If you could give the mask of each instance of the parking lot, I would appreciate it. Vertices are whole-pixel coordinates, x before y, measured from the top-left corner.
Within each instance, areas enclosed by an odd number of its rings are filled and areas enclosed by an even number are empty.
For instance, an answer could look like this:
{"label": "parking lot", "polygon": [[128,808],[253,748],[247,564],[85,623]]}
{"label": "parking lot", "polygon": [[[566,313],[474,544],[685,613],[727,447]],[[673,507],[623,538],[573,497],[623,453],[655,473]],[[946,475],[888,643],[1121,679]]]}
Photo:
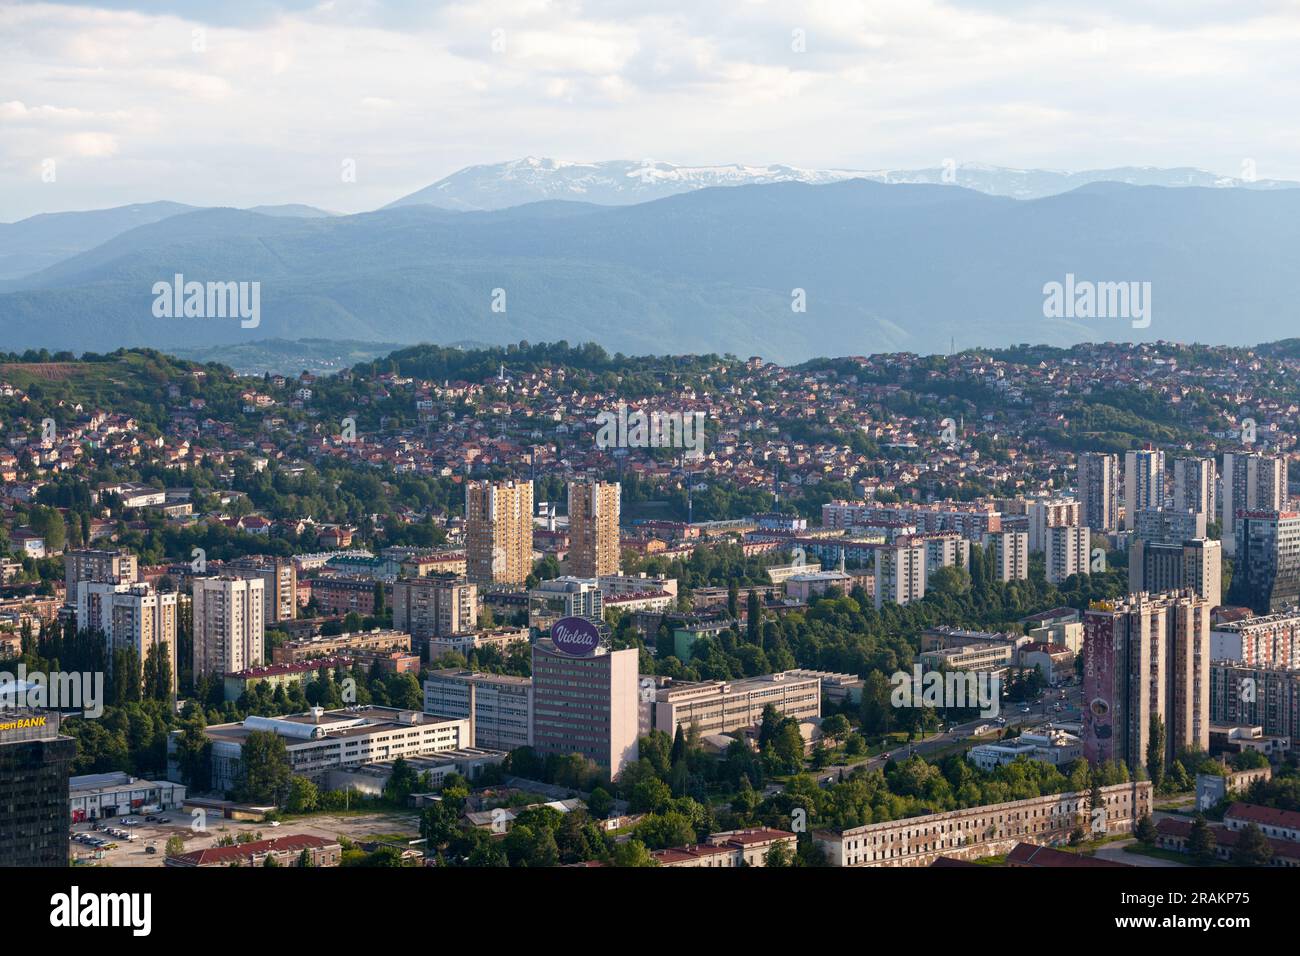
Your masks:
{"label": "parking lot", "polygon": [[[73,825],[71,852],[82,864],[102,866],[164,866],[166,843],[173,836],[181,836],[187,853],[213,846],[224,837],[236,837],[243,832],[269,839],[281,834],[307,834],[332,839],[344,836],[356,841],[366,841],[381,835],[419,833],[418,816],[408,813],[369,813],[347,814],[322,813],[279,824],[234,821],[208,815],[206,830],[198,832],[191,827],[193,818],[188,810],[171,810],[157,815],[157,820],[147,821],[144,814],[98,820],[101,829],[95,830],[90,822]],[[77,838],[107,840],[107,846],[97,848]],[[114,835],[111,831],[132,834],[134,839]],[[155,852],[147,851],[151,844]]]}

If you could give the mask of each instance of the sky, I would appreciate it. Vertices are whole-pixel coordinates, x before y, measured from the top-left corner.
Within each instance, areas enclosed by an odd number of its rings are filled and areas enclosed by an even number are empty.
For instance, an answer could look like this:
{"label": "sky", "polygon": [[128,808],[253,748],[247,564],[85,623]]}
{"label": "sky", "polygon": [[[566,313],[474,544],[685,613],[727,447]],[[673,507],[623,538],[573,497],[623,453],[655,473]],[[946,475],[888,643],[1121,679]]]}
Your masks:
{"label": "sky", "polygon": [[1300,80],[1300,0],[1096,0],[1074,4],[979,0],[813,0],[801,3],[758,0],[394,0],[229,0],[24,3],[0,0],[0,223],[39,213],[166,199],[205,206],[303,202],[343,213],[376,208],[468,165],[537,156],[569,160],[647,159],[693,165],[740,163],[859,169],[934,167],[947,161],[1074,170],[1130,165],[1195,166],[1236,177],[1249,166],[1261,179],[1300,179],[1300,126],[1295,123]]}

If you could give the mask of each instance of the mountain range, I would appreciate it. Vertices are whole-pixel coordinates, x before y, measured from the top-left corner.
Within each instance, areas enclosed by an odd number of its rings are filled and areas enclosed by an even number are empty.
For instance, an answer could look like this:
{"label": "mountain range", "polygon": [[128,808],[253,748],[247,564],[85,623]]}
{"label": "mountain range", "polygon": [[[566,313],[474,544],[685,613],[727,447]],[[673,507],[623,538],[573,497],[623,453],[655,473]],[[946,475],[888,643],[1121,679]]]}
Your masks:
{"label": "mountain range", "polygon": [[[948,185],[887,184],[856,178],[816,185],[794,182],[701,189],[631,206],[549,201],[496,210],[456,212],[425,204],[402,205],[352,216],[277,216],[235,209],[199,209],[141,225],[34,274],[1,284],[0,329],[7,347],[106,351],[124,345],[196,348],[273,338],[411,342],[590,340],[631,354],[727,351],[783,360],[907,349],[926,353],[976,345],[1158,339],[1245,345],[1286,335],[1296,319],[1290,255],[1300,239],[1300,191],[1091,184],[1060,195],[1021,201]],[[152,286],[180,272],[190,281],[260,281],[261,313],[257,328],[242,328],[238,320],[154,318]],[[1152,324],[1137,329],[1126,319],[1045,318],[1044,285],[1070,276],[1086,282],[1151,282]]]}

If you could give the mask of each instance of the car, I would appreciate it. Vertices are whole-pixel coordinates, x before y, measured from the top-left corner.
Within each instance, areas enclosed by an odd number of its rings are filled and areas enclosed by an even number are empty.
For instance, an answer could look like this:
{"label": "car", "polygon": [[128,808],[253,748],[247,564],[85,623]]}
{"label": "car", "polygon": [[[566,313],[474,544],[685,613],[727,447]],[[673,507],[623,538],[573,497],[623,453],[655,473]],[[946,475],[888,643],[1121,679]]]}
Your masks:
{"label": "car", "polygon": [[146,822],[157,822],[159,818],[155,815],[150,815],[145,818]]}
{"label": "car", "polygon": [[152,855],[157,853],[157,848],[154,844],[150,844],[145,847],[145,853]]}
{"label": "car", "polygon": [[273,828],[280,827],[281,825],[280,821],[269,821],[268,826]]}

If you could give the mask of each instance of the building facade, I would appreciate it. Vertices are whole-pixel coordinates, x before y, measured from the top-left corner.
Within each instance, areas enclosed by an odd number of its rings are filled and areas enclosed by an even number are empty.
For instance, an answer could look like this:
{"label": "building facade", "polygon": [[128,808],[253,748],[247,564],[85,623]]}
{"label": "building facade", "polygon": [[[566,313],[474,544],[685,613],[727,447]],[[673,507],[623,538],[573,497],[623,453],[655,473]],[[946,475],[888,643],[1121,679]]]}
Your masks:
{"label": "building facade", "polygon": [[531,481],[468,481],[466,487],[465,532],[467,578],[476,585],[522,585],[532,570],[533,540],[533,486]]}
{"label": "building facade", "polygon": [[264,660],[264,581],[259,577],[245,577],[229,574],[193,579],[192,621],[194,648],[194,675],[220,676],[260,666]]}
{"label": "building facade", "polygon": [[621,486],[618,482],[570,481],[568,485],[568,509],[570,548],[568,557],[570,572],[573,576],[589,578],[620,574],[620,516]]}
{"label": "building facade", "polygon": [[548,638],[533,644],[534,748],[541,755],[555,754],[561,756],[577,753],[591,761],[614,780],[627,764],[638,760],[638,650],[634,648],[612,651],[601,647],[588,656],[573,656],[558,650]]}

